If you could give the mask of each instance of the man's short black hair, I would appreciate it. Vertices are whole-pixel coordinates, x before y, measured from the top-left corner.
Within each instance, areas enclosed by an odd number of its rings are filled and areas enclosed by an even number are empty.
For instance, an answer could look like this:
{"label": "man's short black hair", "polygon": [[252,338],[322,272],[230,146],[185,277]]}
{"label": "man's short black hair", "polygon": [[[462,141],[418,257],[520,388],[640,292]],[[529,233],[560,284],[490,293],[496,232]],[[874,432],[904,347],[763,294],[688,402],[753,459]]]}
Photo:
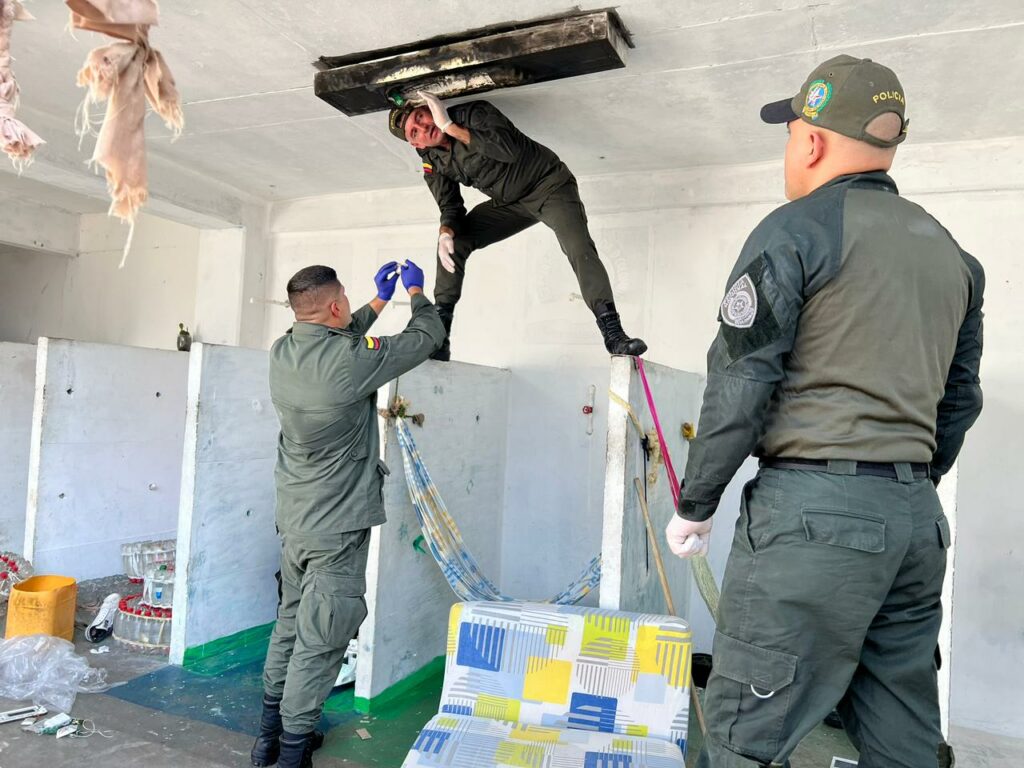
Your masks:
{"label": "man's short black hair", "polygon": [[287,285],[287,291],[289,303],[295,312],[306,312],[316,308],[320,303],[320,293],[322,288],[331,287],[335,292],[341,285],[336,272],[333,268],[321,265],[314,265],[303,268],[293,275]]}

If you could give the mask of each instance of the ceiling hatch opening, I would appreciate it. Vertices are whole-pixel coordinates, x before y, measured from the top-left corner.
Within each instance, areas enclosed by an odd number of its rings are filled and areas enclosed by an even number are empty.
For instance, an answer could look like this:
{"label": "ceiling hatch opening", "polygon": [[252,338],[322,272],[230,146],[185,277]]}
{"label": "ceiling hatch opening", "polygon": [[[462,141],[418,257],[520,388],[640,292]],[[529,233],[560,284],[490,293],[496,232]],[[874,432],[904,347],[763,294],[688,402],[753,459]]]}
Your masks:
{"label": "ceiling hatch opening", "polygon": [[339,56],[322,56],[314,65],[318,70],[313,84],[316,95],[350,117],[384,110],[413,101],[418,90],[426,90],[444,99],[499,89],[543,82],[624,67],[627,48],[634,47],[629,34],[615,10],[605,9],[489,26],[384,49]]}

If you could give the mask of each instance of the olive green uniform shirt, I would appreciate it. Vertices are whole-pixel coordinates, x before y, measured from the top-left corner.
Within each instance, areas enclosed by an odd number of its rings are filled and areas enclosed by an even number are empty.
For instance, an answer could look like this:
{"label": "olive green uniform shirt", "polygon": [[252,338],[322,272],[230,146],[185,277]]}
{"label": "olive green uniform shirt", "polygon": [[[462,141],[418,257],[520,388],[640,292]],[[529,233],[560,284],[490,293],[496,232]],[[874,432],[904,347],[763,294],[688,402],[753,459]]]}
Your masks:
{"label": "olive green uniform shirt", "polygon": [[412,296],[412,318],[403,333],[389,337],[363,337],[378,317],[369,304],[356,311],[348,328],[340,329],[300,322],[273,344],[270,354],[270,389],[281,427],[275,476],[277,489],[276,521],[280,534],[327,549],[340,544],[345,533],[384,523],[383,480],[389,469],[379,458],[377,391],[382,385],[423,363],[443,343],[446,333],[434,307],[423,294]]}
{"label": "olive green uniform shirt", "polygon": [[923,208],[900,197],[894,181],[883,171],[839,176],[810,194],[773,211],[751,233],[734,268],[719,313],[720,330],[708,354],[708,376],[697,437],[691,444],[679,514],[690,520],[705,520],[713,514],[726,486],[747,456],[808,459],[929,463],[935,481],[950,469],[983,404],[979,376],[982,342],[984,271]]}

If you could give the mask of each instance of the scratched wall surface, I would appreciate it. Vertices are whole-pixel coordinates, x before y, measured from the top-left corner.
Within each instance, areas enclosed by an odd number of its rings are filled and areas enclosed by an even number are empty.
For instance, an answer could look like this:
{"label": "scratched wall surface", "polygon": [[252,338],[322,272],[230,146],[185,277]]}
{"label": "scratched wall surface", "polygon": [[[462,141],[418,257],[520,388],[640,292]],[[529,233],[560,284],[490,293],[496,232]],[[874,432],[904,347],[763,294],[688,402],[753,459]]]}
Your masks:
{"label": "scratched wall surface", "polygon": [[26,555],[33,561],[36,571],[65,574],[81,580],[123,573],[121,546],[124,542],[175,537],[183,437],[188,356],[178,352],[42,338],[39,343],[26,527]]}
{"label": "scratched wall surface", "polygon": [[27,487],[36,359],[36,345],[2,342],[0,346],[0,550],[23,552],[24,542]]}
{"label": "scratched wall surface", "polygon": [[[410,400],[410,412],[425,414],[424,427],[411,427],[420,452],[465,541],[486,575],[496,580],[501,570],[501,541],[508,420],[508,370],[467,364],[430,362],[398,379],[391,390]],[[387,428],[383,445],[385,460],[391,471],[384,488],[388,522],[374,531],[368,570],[368,617],[360,632],[360,662],[357,669],[356,696],[370,699],[444,653],[448,609],[457,599],[432,557],[412,547],[420,531],[408,494],[400,449],[393,429]]]}
{"label": "scratched wall surface", "polygon": [[195,343],[192,349],[189,377],[185,448],[181,467],[182,495],[179,513],[179,540],[174,609],[176,617],[172,642],[172,662],[181,663],[184,650],[275,620],[277,596],[274,574],[279,566],[279,546],[274,524],[275,494],[273,473],[279,424],[270,398],[267,351]]}
{"label": "scratched wall surface", "polygon": [[[649,541],[634,479],[641,478],[644,485],[655,536],[663,558],[677,614],[693,624],[690,573],[687,565],[672,556],[665,545],[663,531],[674,511],[671,490],[659,452],[655,449],[646,457],[641,437],[625,409],[613,398],[609,403],[608,447],[604,510],[603,545],[603,574],[600,601],[602,607],[641,612],[666,613],[667,608]],[[683,423],[697,424],[704,380],[701,376],[647,361],[645,368],[675,470],[681,478],[685,468],[688,445],[682,433]],[[654,424],[637,371],[630,358],[613,358],[610,389],[619,398],[629,403],[645,433],[653,432]]]}

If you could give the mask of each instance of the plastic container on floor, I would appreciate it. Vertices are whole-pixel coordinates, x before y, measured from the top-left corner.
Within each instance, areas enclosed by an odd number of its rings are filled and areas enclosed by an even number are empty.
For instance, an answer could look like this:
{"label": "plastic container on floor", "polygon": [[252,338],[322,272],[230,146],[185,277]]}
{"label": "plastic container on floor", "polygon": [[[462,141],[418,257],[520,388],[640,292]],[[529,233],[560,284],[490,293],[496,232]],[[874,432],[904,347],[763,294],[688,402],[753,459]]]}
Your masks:
{"label": "plastic container on floor", "polygon": [[176,550],[176,541],[172,540],[133,542],[122,545],[122,556],[124,569],[127,576],[136,579],[144,578],[148,569],[154,565],[174,562]]}
{"label": "plastic container on floor", "polygon": [[73,640],[77,587],[77,581],[70,577],[55,575],[38,575],[12,586],[9,602],[7,624],[5,637],[10,638],[18,636],[41,634],[62,638],[69,641]]}
{"label": "plastic container on floor", "polygon": [[173,563],[163,563],[149,567],[144,582],[142,602],[152,607],[172,608],[175,571]]}

